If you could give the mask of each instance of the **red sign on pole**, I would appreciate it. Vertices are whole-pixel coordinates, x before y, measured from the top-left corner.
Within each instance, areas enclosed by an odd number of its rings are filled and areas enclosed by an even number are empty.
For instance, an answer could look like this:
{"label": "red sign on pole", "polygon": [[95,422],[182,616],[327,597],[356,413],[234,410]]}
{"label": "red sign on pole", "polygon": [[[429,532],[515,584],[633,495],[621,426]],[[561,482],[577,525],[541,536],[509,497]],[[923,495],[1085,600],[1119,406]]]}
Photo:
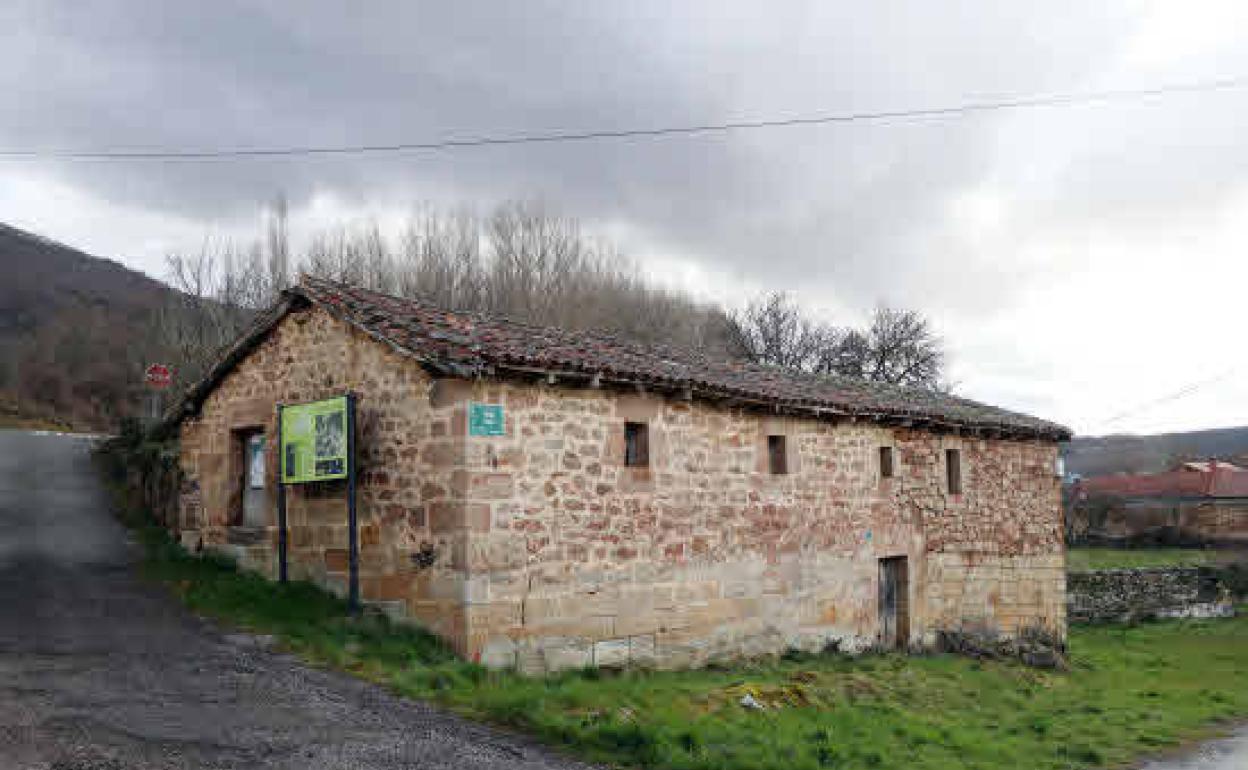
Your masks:
{"label": "red sign on pole", "polygon": [[150,364],[145,371],[145,382],[150,387],[158,389],[163,389],[169,387],[172,383],[172,371],[170,367],[162,364]]}

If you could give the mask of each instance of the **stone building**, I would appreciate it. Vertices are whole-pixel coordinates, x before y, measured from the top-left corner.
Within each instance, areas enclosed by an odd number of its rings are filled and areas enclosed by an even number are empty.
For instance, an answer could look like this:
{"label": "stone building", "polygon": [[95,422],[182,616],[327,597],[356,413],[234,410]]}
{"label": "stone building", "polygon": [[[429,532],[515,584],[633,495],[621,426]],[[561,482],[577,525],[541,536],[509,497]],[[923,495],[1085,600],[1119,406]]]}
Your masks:
{"label": "stone building", "polygon": [[[305,279],[269,310],[171,414],[180,434],[184,486],[179,525],[184,544],[230,553],[245,567],[274,576],[277,535],[274,486],[277,459],[263,439],[274,435],[276,406],[355,392],[358,403],[360,585],[363,599],[438,633],[469,659],[531,671],[614,664],[697,665],[709,659],[801,649],[930,646],[938,630],[973,625],[1011,634],[1029,625],[1064,633],[1065,578],[1056,444],[1070,435],[1062,426],[943,394],[804,374],[662,348],[458,312],[317,279]],[[348,537],[343,483],[288,486],[289,565],[292,576],[344,591]],[[502,406],[501,435],[474,435],[469,418],[484,404]]]}

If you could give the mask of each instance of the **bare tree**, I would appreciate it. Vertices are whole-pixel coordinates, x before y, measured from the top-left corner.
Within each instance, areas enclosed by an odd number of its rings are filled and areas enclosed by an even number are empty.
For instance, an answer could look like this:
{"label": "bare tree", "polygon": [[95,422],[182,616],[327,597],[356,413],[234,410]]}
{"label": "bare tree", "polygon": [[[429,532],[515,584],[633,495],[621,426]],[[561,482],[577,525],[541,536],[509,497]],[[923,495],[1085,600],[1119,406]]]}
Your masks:
{"label": "bare tree", "polygon": [[470,211],[463,209],[443,215],[427,207],[410,218],[403,232],[396,265],[398,292],[408,296],[422,296],[441,306],[456,309],[480,309],[483,304],[484,277],[482,273],[480,223]]}
{"label": "bare tree", "polygon": [[782,292],[771,292],[751,302],[744,310],[731,314],[731,333],[742,357],[760,363],[798,370],[821,372],[831,371],[841,332],[830,325],[812,320],[790,296]]}
{"label": "bare tree", "polygon": [[932,330],[928,321],[918,311],[879,307],[874,312],[870,326],[865,330],[848,332],[841,340],[834,370],[839,374],[894,384],[936,388],[940,386],[944,365],[944,355],[941,342]]}
{"label": "bare tree", "polygon": [[304,265],[309,272],[336,280],[423,299],[443,307],[500,313],[527,322],[577,329],[596,329],[645,342],[662,342],[717,351],[727,349],[727,320],[722,310],[697,303],[684,295],[652,287],[635,265],[611,242],[585,234],[576,220],[554,214],[538,203],[511,202],[500,205],[483,220],[464,208],[443,212],[426,206],[413,214],[393,249],[375,225],[350,228],[339,227],[314,236]]}
{"label": "bare tree", "polygon": [[575,292],[574,284],[584,272],[593,272],[592,253],[575,220],[553,216],[536,204],[513,202],[500,206],[486,222],[487,239],[491,250],[489,267],[488,298],[489,309],[514,316],[553,323],[563,315],[561,302],[571,299]]}
{"label": "bare tree", "polygon": [[741,356],[756,362],[821,374],[833,374],[893,384],[940,388],[944,362],[942,346],[926,319],[915,311],[880,307],[874,312],[870,325],[864,329],[840,328],[811,319],[793,299],[784,293],[772,292],[753,301],[742,311],[732,314],[730,326],[731,335]]}
{"label": "bare tree", "polygon": [[173,362],[178,380],[184,385],[196,381],[203,375],[222,349],[236,339],[258,310],[273,298],[272,272],[268,269],[257,244],[243,250],[228,242],[216,242],[206,239],[197,253],[168,255],[167,260],[167,278],[175,291],[169,302],[154,315],[155,345]]}
{"label": "bare tree", "polygon": [[206,241],[198,254],[169,256],[169,277],[179,297],[159,318],[160,340],[187,383],[202,374],[222,348],[237,336],[259,308],[269,305],[290,281],[293,268],[346,283],[422,299],[447,308],[500,313],[527,322],[579,330],[600,330],[645,343],[661,343],[816,373],[833,373],[901,384],[935,387],[944,365],[940,345],[925,319],[915,312],[879,308],[867,329],[845,329],[812,318],[788,295],[777,291],[758,298],[742,311],[729,313],[716,306],[700,304],[685,294],[656,287],[614,243],[585,233],[576,219],[558,215],[538,203],[506,202],[481,219],[468,209],[445,211],[426,206],[414,212],[394,245],[374,222],[333,227],[313,236],[301,260],[290,252],[285,199],[278,198],[268,213],[264,238],[248,245]]}

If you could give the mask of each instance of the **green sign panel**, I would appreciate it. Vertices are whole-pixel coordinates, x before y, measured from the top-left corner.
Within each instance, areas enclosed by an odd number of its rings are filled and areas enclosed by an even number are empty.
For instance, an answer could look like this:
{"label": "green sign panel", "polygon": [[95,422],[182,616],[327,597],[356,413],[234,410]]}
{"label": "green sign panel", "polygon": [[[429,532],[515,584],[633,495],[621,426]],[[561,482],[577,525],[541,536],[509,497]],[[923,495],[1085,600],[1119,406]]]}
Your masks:
{"label": "green sign panel", "polygon": [[280,434],[282,482],[289,484],[348,478],[347,410],[349,400],[344,396],[321,401],[283,407]]}
{"label": "green sign panel", "polygon": [[476,403],[469,403],[468,414],[469,436],[500,436],[505,435],[504,409],[502,405],[496,404]]}

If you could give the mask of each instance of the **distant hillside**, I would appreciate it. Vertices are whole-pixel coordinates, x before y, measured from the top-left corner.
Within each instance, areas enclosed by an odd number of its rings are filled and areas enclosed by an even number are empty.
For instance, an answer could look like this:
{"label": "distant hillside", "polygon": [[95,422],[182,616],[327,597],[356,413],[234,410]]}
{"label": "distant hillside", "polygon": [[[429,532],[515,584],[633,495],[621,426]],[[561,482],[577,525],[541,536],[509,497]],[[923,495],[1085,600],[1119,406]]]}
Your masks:
{"label": "distant hillside", "polygon": [[171,288],[111,260],[96,257],[48,239],[0,223],[0,329],[0,414],[50,419],[84,428],[108,428],[125,413],[135,409],[141,394],[141,376],[152,333],[152,313],[172,296]]}
{"label": "distant hillside", "polygon": [[1115,435],[1096,437],[1078,437],[1071,441],[1066,450],[1066,469],[1085,476],[1122,472],[1152,472],[1164,469],[1177,458],[1191,459],[1214,457],[1229,459],[1236,458],[1248,458],[1248,426],[1188,432],[1148,435]]}

